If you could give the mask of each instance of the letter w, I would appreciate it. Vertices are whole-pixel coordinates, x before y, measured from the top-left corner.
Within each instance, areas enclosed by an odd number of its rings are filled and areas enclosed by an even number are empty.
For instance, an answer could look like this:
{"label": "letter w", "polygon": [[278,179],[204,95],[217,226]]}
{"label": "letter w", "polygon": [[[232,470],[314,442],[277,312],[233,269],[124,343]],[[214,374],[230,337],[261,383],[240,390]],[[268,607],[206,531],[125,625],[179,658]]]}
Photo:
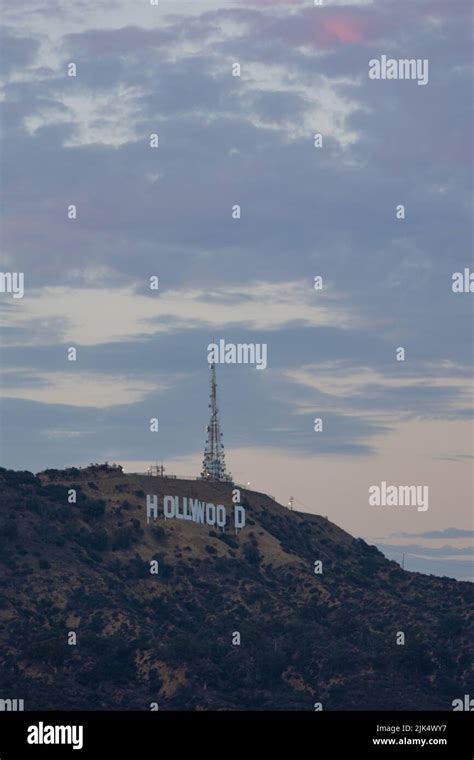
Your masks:
{"label": "letter w", "polygon": [[204,523],[204,503],[197,500],[190,499],[189,501],[191,508],[192,517],[192,521],[199,523]]}

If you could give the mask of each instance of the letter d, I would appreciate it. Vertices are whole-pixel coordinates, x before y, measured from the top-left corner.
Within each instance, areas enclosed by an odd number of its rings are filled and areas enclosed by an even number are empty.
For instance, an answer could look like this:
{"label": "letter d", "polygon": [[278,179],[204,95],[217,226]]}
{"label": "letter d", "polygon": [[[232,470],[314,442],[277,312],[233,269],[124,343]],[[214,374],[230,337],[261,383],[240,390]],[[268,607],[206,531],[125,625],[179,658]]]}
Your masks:
{"label": "letter d", "polygon": [[240,505],[234,505],[234,523],[236,528],[242,528],[245,526],[246,516],[245,509]]}

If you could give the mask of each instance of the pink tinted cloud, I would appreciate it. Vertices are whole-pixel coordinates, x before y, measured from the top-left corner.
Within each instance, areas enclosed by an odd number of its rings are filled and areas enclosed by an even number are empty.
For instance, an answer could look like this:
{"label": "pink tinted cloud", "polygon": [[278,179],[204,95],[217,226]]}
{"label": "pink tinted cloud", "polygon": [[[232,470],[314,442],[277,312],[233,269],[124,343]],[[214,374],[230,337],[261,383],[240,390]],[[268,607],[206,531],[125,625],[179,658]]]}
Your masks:
{"label": "pink tinted cloud", "polygon": [[[396,2],[381,2],[366,6],[351,5],[349,0],[346,5],[334,6],[315,6],[302,4],[302,0],[237,0],[243,6],[261,8],[260,17],[256,23],[267,37],[280,39],[291,45],[307,45],[322,48],[327,48],[341,44],[371,44],[383,39],[391,39],[403,29],[410,28],[412,24],[420,24],[429,19],[436,18],[443,22],[447,19],[465,17],[467,25],[472,19],[471,0],[457,0],[454,4],[445,0],[407,0],[401,5]],[[288,7],[288,13],[285,17],[280,13],[271,14],[272,7],[281,11]],[[291,9],[300,10],[296,13],[290,13]]]}
{"label": "pink tinted cloud", "polygon": [[267,18],[267,33],[281,39],[291,45],[306,45],[318,48],[328,48],[338,45],[371,42],[383,35],[385,23],[366,11],[356,9],[352,10],[327,9],[323,11],[319,9],[307,9],[301,13],[289,17],[270,20]]}
{"label": "pink tinted cloud", "polygon": [[340,42],[351,43],[360,42],[364,40],[364,24],[358,20],[345,17],[343,15],[336,17],[328,18],[323,24],[327,33],[332,36]]}

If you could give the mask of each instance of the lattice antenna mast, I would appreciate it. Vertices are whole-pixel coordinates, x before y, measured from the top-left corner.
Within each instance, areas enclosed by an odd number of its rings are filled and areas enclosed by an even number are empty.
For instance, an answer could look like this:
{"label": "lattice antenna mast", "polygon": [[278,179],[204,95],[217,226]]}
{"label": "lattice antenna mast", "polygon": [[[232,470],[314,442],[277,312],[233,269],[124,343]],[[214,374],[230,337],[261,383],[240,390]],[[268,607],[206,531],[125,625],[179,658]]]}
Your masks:
{"label": "lattice antenna mast", "polygon": [[207,427],[207,437],[201,476],[204,479],[222,481],[231,481],[232,477],[226,470],[224,448],[220,426],[219,414],[217,402],[217,393],[216,370],[215,365],[213,362],[210,366],[211,377],[210,382],[211,389],[210,394],[210,402],[209,407],[211,411],[209,424]]}

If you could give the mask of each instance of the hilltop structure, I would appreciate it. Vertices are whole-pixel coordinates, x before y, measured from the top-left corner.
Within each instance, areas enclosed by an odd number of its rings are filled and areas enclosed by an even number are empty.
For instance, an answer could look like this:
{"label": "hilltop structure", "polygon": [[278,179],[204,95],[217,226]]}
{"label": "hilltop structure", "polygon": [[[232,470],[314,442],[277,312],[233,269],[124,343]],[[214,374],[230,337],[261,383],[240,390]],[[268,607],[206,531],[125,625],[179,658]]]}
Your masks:
{"label": "hilltop structure", "polygon": [[225,456],[217,402],[217,388],[215,363],[210,363],[210,384],[211,388],[210,393],[210,402],[209,407],[211,411],[209,424],[207,427],[207,436],[202,469],[201,478],[205,480],[232,482],[232,475],[226,469]]}

